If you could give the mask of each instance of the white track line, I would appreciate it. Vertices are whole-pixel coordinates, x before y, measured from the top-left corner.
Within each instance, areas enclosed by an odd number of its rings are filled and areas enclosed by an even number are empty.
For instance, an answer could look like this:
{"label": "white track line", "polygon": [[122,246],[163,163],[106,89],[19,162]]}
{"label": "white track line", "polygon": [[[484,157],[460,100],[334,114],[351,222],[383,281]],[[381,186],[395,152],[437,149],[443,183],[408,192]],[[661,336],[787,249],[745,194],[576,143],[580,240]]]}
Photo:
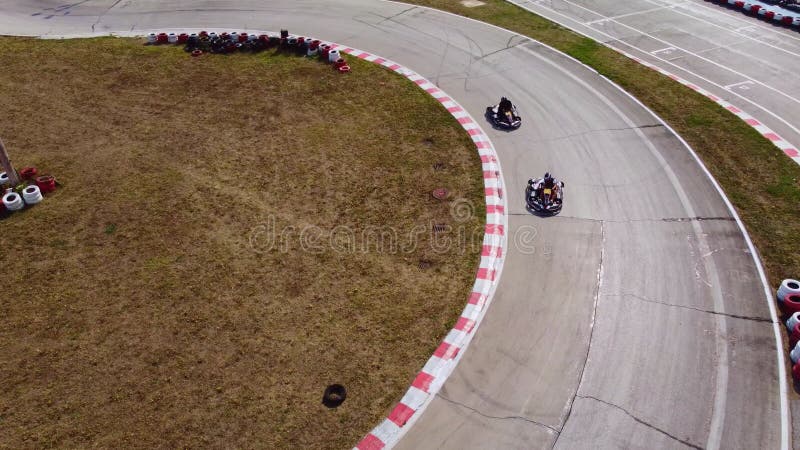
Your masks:
{"label": "white track line", "polygon": [[[728,90],[723,86],[716,82],[674,63],[667,59],[662,58],[655,55],[651,55],[646,51],[632,44],[619,40],[615,37],[598,29],[589,27],[592,31],[607,37],[613,42],[618,42],[639,52],[649,55],[653,58],[674,67],[680,71],[688,74],[708,84],[716,87],[733,95],[765,112],[800,136],[800,130],[785,119],[780,116],[769,109],[742,95],[732,90]],[[567,15],[547,7],[541,6],[542,8],[555,15],[563,17],[566,21],[558,22],[563,26],[567,27],[574,32],[591,39],[595,40],[597,39],[576,27],[568,25],[568,23],[582,24],[580,22]],[[529,0],[506,0],[537,15],[537,12],[524,5],[524,3],[533,3]],[[644,62],[607,42],[604,45],[637,61],[644,64]],[[800,164],[800,158],[793,158],[794,161]],[[670,75],[667,71],[663,73]]]}
{"label": "white track line", "polygon": [[736,29],[738,31],[750,28],[757,28],[764,32],[774,33],[774,34],[794,40],[800,41],[800,39],[789,32],[784,32],[773,26],[765,24],[754,18],[747,18],[746,16],[742,16],[741,12],[737,10],[732,11],[718,5],[713,7],[708,6],[702,1],[692,2],[690,6],[704,9],[708,11],[725,14],[729,18],[736,21],[748,24],[742,27]]}
{"label": "white track line", "polygon": [[[746,79],[748,79],[765,88],[785,97],[790,100],[800,105],[800,99],[794,97],[789,94],[771,86],[767,83],[762,82],[748,75],[726,66],[713,60],[700,55],[699,53],[690,51],[666,40],[657,37],[651,34],[629,25],[615,20],[584,6],[569,0],[559,0],[561,1],[591,13],[607,19],[614,23],[637,33],[640,35],[656,41],[668,46],[673,46],[679,49],[685,53],[717,67],[732,73]],[[620,41],[625,38],[614,38]]]}
{"label": "white track line", "polygon": [[[676,13],[703,23],[723,30],[741,37],[755,42],[761,45],[767,46],[794,56],[800,58],[800,54],[789,50],[740,32],[736,29],[732,29],[714,22],[701,18],[686,12],[680,10],[684,8],[685,4],[675,5],[675,7],[671,10]],[[651,0],[644,0],[651,4],[657,5],[661,3]],[[747,29],[752,27],[743,27]],[[794,36],[791,37],[796,39]]]}

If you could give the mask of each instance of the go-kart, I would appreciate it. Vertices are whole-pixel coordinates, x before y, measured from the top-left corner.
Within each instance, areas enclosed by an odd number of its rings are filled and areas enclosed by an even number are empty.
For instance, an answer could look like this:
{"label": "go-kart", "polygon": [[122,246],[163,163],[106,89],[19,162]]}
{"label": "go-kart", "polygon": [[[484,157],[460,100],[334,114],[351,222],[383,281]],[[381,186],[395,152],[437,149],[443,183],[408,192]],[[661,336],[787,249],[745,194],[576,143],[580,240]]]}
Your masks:
{"label": "go-kart", "polygon": [[503,113],[499,113],[499,105],[495,105],[486,107],[486,117],[491,122],[494,127],[504,129],[511,130],[519,128],[521,125],[521,117],[518,115],[516,107],[512,105],[510,110],[504,111]]}
{"label": "go-kart", "polygon": [[558,214],[561,210],[563,204],[564,186],[564,182],[559,182],[554,186],[549,188],[545,187],[542,178],[538,178],[528,183],[525,197],[528,208],[539,214],[552,215]]}

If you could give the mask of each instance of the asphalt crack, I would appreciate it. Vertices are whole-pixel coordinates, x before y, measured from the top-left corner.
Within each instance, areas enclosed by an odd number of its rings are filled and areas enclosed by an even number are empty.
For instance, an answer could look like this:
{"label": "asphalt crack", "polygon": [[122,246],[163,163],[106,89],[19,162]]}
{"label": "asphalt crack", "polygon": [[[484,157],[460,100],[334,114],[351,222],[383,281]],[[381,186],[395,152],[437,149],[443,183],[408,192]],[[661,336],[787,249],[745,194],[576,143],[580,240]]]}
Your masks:
{"label": "asphalt crack", "polygon": [[773,323],[770,318],[751,316],[747,316],[721,312],[688,306],[674,304],[657,300],[653,300],[633,293],[623,293],[619,294],[603,294],[610,297],[617,296],[627,296],[632,297],[644,302],[652,303],[672,307],[691,310],[704,313],[751,321],[769,323]]}
{"label": "asphalt crack", "polygon": [[436,396],[450,403],[473,412],[483,417],[495,420],[518,420],[527,422],[547,429],[554,433],[559,434],[559,431],[555,428],[551,426],[522,416],[494,416],[484,413],[477,409],[444,396],[440,393],[437,393]]}
{"label": "asphalt crack", "polygon": [[704,448],[693,444],[683,439],[681,439],[651,424],[640,419],[632,414],[624,408],[615,404],[602,400],[593,396],[578,395],[577,397],[583,399],[590,399],[619,410],[623,412],[636,422],[644,426],[660,433],[688,447],[699,450],[704,450]]}

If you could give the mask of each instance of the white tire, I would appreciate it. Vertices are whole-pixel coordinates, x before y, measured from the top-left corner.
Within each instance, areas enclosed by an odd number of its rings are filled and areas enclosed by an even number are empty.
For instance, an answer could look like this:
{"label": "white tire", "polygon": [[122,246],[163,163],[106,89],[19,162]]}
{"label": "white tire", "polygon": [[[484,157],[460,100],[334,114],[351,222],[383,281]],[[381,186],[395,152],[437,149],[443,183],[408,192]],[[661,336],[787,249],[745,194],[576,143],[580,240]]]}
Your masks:
{"label": "white tire", "polygon": [[777,297],[779,301],[783,301],[786,295],[793,294],[800,294],[800,281],[793,279],[784,279],[781,284],[777,292]]}
{"label": "white tire", "polygon": [[173,44],[178,42],[178,36],[174,33],[169,33],[168,36],[168,42]]}
{"label": "white tire", "polygon": [[9,184],[9,177],[7,173],[5,172],[0,172],[0,186],[3,186]]}
{"label": "white tire", "polygon": [[332,63],[336,62],[340,57],[341,56],[339,51],[334,49],[329,51],[328,56],[329,62]]}
{"label": "white tire", "polygon": [[787,319],[786,324],[787,328],[790,330],[790,333],[799,322],[800,324],[800,312],[795,312],[789,319]]}
{"label": "white tire", "polygon": [[35,185],[27,186],[23,191],[22,196],[26,204],[32,205],[41,202],[43,198],[39,187]]}
{"label": "white tire", "polygon": [[13,192],[7,193],[3,196],[2,201],[5,207],[10,211],[16,211],[24,208],[25,204],[19,194]]}
{"label": "white tire", "polygon": [[800,343],[799,341],[791,351],[790,353],[790,357],[792,361],[793,364],[796,364],[800,358]]}
{"label": "white tire", "polygon": [[157,41],[157,35],[154,33],[149,33],[147,37],[147,42],[151,44],[155,44]]}

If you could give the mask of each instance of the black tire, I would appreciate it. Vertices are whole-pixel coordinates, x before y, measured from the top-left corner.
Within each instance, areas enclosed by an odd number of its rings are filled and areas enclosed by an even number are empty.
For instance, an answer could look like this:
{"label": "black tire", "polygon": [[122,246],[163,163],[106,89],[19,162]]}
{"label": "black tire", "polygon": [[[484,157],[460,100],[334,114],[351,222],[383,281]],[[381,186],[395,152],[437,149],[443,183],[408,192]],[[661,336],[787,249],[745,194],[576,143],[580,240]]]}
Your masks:
{"label": "black tire", "polygon": [[346,390],[343,385],[337,384],[332,384],[325,389],[323,396],[322,402],[326,407],[331,408],[335,408],[341,405],[345,401],[346,397]]}

